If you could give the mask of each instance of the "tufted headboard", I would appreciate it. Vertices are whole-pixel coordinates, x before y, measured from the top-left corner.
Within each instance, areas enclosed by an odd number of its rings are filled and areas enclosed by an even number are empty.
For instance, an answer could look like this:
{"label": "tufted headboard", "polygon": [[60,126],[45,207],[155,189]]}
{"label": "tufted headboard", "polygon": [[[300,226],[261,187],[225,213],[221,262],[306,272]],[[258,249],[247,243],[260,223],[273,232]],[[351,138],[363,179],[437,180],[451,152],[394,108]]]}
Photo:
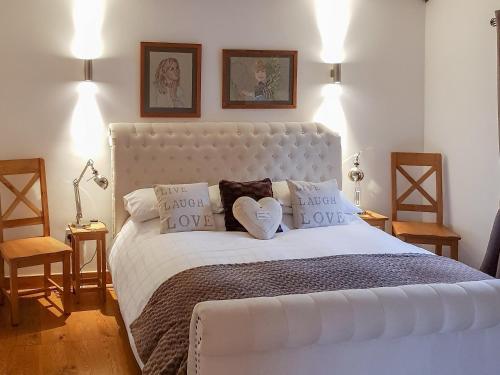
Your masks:
{"label": "tufted headboard", "polygon": [[251,123],[235,122],[229,123],[180,122],[176,123],[110,123],[110,142],[112,151],[113,219],[113,234],[117,234],[128,216],[124,208],[122,197],[133,190],[148,187],[156,183],[182,183],[207,182],[211,185],[216,184],[222,179],[245,181],[268,177],[275,181],[289,178],[298,180],[319,181],[335,178],[341,186],[341,145],[339,135],[319,123]]}

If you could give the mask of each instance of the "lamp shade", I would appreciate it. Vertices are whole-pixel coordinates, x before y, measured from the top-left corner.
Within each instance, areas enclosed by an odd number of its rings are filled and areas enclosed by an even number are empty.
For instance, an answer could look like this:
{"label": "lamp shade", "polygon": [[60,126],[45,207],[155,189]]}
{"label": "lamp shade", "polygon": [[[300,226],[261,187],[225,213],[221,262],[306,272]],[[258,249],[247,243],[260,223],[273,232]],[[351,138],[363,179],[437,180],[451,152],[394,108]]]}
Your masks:
{"label": "lamp shade", "polygon": [[106,177],[103,176],[99,174],[98,174],[93,177],[94,182],[100,187],[104,190],[108,188],[109,183]]}

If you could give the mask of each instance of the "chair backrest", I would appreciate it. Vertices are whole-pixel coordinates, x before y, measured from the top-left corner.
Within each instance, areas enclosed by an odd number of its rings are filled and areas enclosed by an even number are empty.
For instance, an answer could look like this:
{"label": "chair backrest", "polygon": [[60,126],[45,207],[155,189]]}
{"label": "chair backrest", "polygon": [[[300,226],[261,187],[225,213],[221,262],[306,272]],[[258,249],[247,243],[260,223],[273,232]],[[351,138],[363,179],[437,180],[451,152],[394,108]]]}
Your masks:
{"label": "chair backrest", "polygon": [[[442,156],[438,153],[411,153],[393,152],[391,155],[392,207],[392,220],[398,220],[397,216],[399,211],[429,212],[436,213],[436,222],[443,225],[443,207],[442,184]],[[416,180],[402,167],[411,166],[430,167],[421,177]],[[434,198],[426,191],[422,185],[435,172],[436,189],[435,187],[436,197]],[[414,191],[418,191],[428,202],[428,204],[410,204],[404,202]],[[398,171],[411,185],[408,189],[398,196],[397,182],[398,181],[397,174]]]}
{"label": "chair backrest", "polygon": [[[43,236],[50,236],[50,231],[47,190],[46,185],[45,164],[43,159],[39,158],[35,159],[5,160],[0,160],[0,183],[16,196],[4,212],[2,209],[0,199],[0,242],[3,242],[3,229],[42,224],[43,228]],[[33,212],[34,216],[23,218],[9,219],[16,208],[21,202]],[[37,181],[40,180],[40,184],[41,209],[26,196]],[[9,180],[7,176],[20,175],[26,175],[27,173],[32,175],[24,187],[20,190]]]}

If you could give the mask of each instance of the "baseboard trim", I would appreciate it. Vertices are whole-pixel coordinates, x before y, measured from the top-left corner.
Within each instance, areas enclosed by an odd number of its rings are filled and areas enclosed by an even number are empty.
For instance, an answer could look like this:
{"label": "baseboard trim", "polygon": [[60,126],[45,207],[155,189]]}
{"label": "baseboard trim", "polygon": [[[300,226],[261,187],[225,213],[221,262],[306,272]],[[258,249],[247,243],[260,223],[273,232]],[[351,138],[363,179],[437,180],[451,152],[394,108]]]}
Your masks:
{"label": "baseboard trim", "polygon": [[[34,289],[43,287],[43,275],[33,275],[29,276],[18,276],[19,289],[21,290],[30,289]],[[54,274],[50,276],[53,280],[62,285],[62,274]],[[97,272],[83,272],[82,275],[84,277],[97,277]],[[106,284],[112,284],[112,280],[110,272],[106,272]],[[8,291],[10,278],[6,277],[3,284]]]}

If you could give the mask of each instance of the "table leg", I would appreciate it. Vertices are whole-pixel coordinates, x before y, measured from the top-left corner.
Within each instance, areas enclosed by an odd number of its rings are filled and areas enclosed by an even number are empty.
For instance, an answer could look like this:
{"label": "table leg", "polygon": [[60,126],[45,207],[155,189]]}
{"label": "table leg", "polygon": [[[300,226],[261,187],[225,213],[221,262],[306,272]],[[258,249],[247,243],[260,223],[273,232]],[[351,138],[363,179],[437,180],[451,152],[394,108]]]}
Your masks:
{"label": "table leg", "polygon": [[439,256],[442,256],[442,245],[440,244],[436,244],[435,247],[435,254]]}
{"label": "table leg", "polygon": [[451,242],[450,248],[451,258],[458,261],[458,240],[455,240]]}
{"label": "table leg", "polygon": [[106,266],[107,255],[106,248],[106,237],[104,233],[100,242],[101,258],[101,262],[102,282],[101,280],[102,296],[104,302],[106,298],[106,281],[107,277]]}
{"label": "table leg", "polygon": [[70,254],[65,252],[63,260],[63,297],[62,295],[64,313],[69,315],[71,311],[70,306],[70,294],[71,284],[70,261]]}
{"label": "table leg", "polygon": [[70,240],[71,242],[72,251],[71,254],[71,280],[73,291],[74,293],[75,291],[74,286],[76,274],[76,270],[75,263],[76,263],[75,256],[75,242],[72,236]]}
{"label": "table leg", "polygon": [[97,265],[96,263],[97,277],[97,286],[100,288],[102,285],[102,274],[101,267],[102,263],[101,256],[102,258],[101,247],[102,247],[100,238],[99,240],[98,238],[96,241]]}
{"label": "table leg", "polygon": [[80,242],[77,238],[74,241],[74,250],[73,254],[74,256],[73,260],[74,260],[73,264],[74,270],[74,282],[75,296],[75,300],[77,304],[80,302],[80,282],[81,278],[80,273]]}

